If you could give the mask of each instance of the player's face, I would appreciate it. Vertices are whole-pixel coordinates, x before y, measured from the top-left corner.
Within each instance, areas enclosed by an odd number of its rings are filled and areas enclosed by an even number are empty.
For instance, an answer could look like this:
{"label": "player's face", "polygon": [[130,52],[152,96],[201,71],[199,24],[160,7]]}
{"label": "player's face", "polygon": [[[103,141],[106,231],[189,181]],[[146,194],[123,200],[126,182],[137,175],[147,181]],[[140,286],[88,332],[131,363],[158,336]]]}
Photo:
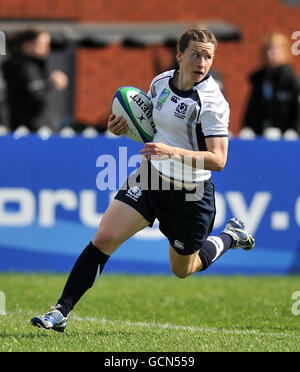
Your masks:
{"label": "player's face", "polygon": [[214,56],[214,44],[210,43],[211,42],[206,43],[195,41],[190,41],[187,49],[182,53],[179,50],[177,53],[177,59],[179,63],[180,67],[180,73],[186,82],[190,81],[192,87],[195,83],[199,83],[207,74],[211,68]]}

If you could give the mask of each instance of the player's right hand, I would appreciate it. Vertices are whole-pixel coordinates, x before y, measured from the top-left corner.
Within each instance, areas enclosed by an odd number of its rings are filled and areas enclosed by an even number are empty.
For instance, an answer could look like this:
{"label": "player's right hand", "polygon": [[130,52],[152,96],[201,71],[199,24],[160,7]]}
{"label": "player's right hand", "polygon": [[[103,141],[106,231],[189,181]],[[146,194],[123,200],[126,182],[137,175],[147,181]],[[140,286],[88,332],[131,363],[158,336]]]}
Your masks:
{"label": "player's right hand", "polygon": [[107,127],[108,130],[115,135],[119,135],[118,136],[126,133],[128,128],[126,119],[125,119],[121,116],[116,117],[113,113],[109,117]]}

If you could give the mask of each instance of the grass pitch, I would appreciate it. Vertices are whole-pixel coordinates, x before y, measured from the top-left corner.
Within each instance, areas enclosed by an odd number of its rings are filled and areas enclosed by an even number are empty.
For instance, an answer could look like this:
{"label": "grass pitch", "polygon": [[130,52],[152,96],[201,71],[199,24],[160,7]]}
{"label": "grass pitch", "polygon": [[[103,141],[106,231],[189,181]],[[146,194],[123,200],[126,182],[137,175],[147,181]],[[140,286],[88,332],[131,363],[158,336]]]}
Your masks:
{"label": "grass pitch", "polygon": [[300,316],[293,315],[292,307],[295,302],[292,298],[293,292],[300,291],[300,276],[269,277],[221,276],[198,275],[181,280],[171,276],[135,276],[103,274],[94,287],[86,293],[71,314],[64,334],[31,327],[30,318],[48,310],[50,306],[56,303],[66,280],[66,275],[38,274],[15,274],[0,274],[0,290],[6,295],[6,315],[0,315],[0,351],[89,351],[112,352],[190,352],[215,351],[300,351]]}

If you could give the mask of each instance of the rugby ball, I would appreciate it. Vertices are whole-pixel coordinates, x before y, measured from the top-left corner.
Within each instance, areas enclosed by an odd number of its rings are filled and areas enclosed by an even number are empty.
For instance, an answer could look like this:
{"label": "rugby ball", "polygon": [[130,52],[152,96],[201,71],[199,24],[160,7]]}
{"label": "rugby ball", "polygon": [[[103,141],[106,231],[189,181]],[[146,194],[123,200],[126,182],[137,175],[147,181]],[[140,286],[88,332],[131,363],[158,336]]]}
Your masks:
{"label": "rugby ball", "polygon": [[135,141],[144,143],[152,141],[155,133],[155,127],[152,118],[152,111],[150,103],[150,99],[144,92],[137,88],[128,86],[124,86],[119,88],[114,94],[112,104],[112,113],[117,116],[121,116],[127,120],[128,129],[125,135]]}

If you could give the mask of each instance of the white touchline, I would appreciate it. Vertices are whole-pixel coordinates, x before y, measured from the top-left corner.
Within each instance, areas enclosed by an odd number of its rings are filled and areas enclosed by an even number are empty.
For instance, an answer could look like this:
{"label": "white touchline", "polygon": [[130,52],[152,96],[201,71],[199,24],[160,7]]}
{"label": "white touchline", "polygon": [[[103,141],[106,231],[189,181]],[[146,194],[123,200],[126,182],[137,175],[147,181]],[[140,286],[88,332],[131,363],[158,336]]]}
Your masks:
{"label": "white touchline", "polygon": [[[234,329],[212,328],[198,327],[192,326],[176,325],[168,323],[150,322],[136,322],[120,320],[109,320],[104,318],[90,317],[88,316],[82,317],[74,313],[70,315],[70,320],[97,323],[105,325],[105,324],[114,326],[116,325],[123,326],[136,327],[149,328],[166,329],[188,331],[193,332],[216,333],[222,333],[236,335],[253,335],[265,337],[270,337],[287,338],[296,340],[300,340],[300,335],[290,334],[292,333],[276,332],[264,332],[259,330],[253,329]],[[31,310],[25,310],[19,309],[13,312],[8,312],[7,315],[16,315],[27,314],[30,316],[36,314],[36,312]]]}
{"label": "white touchline", "polygon": [[221,333],[241,335],[252,335],[268,337],[274,337],[296,339],[300,339],[300,335],[296,335],[287,333],[279,332],[263,332],[259,330],[251,329],[247,330],[237,329],[224,329],[199,327],[191,326],[175,325],[167,323],[151,322],[135,322],[119,320],[108,320],[104,318],[88,317],[81,317],[75,314],[72,314],[71,318],[78,321],[83,321],[114,325],[148,328],[168,329],[188,331],[194,332],[217,333]]}

